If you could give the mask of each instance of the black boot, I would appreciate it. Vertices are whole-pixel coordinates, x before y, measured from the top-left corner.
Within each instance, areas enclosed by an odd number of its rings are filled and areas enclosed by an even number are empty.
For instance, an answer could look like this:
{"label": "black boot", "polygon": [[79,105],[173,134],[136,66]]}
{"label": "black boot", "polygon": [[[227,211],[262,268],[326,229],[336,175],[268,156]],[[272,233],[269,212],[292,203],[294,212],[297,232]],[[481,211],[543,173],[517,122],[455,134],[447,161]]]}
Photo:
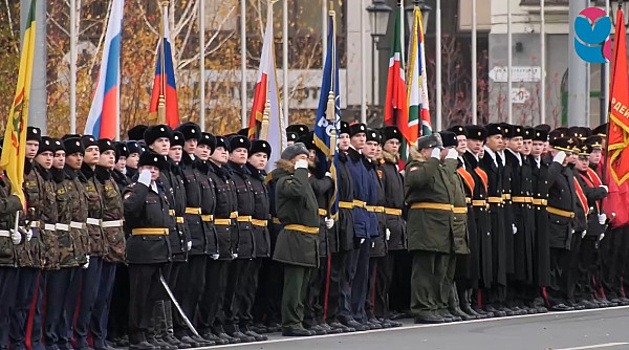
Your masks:
{"label": "black boot", "polygon": [[177,347],[168,343],[162,339],[162,336],[167,333],[166,315],[165,313],[164,300],[159,300],[154,304],[153,311],[153,329],[147,338],[147,341],[155,347],[159,347],[159,349],[164,350],[177,350]]}
{"label": "black boot", "polygon": [[153,345],[148,342],[147,341],[144,333],[142,332],[136,332],[138,333],[134,333],[130,334],[129,339],[129,350],[157,350]]}
{"label": "black boot", "polygon": [[453,283],[450,290],[449,299],[449,310],[452,315],[460,317],[464,321],[476,319],[477,317],[468,314],[463,311],[460,307],[460,301],[455,281]]}
{"label": "black boot", "polygon": [[[183,349],[190,348],[190,346],[176,338],[174,335],[172,302],[169,300],[164,301],[164,306],[166,325],[166,332],[162,333],[162,340],[171,345],[175,346],[179,349]],[[206,346],[216,345],[214,344],[208,344]]]}
{"label": "black boot", "polygon": [[462,293],[462,299],[460,299],[460,304],[459,304],[462,311],[469,315],[476,317],[476,319],[484,319],[488,317],[488,315],[479,313],[476,311],[471,307],[471,303],[472,289],[465,289]]}

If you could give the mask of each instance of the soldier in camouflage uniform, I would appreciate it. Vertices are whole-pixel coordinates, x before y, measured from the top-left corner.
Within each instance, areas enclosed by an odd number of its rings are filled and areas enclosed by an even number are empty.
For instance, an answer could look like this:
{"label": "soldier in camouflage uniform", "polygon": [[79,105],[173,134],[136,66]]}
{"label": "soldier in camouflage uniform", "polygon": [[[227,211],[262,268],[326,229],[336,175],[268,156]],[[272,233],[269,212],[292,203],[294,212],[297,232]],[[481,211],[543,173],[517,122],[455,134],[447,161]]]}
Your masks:
{"label": "soldier in camouflage uniform", "polygon": [[122,197],[119,188],[112,175],[115,164],[115,145],[110,139],[99,139],[98,144],[100,152],[99,162],[95,169],[96,183],[98,190],[101,194],[103,212],[101,226],[106,247],[106,253],[103,257],[103,264],[100,277],[99,290],[94,305],[90,327],[93,337],[93,342],[95,350],[110,350],[111,348],[105,341],[107,337],[107,324],[111,297],[117,265],[125,262],[125,239],[123,229],[123,218]]}
{"label": "soldier in camouflage uniform", "polygon": [[81,291],[77,322],[76,323],[76,350],[88,350],[87,337],[94,307],[100,286],[103,263],[103,256],[107,254],[107,249],[101,225],[103,217],[103,202],[102,195],[99,189],[100,185],[96,175],[96,167],[100,158],[100,151],[98,141],[91,135],[84,135],[81,140],[85,151],[85,155],[81,170],[85,187],[85,195],[87,199],[88,217],[86,221],[89,237],[89,249],[87,267],[81,271],[81,278],[80,287],[77,282],[76,288]]}
{"label": "soldier in camouflage uniform", "polygon": [[13,306],[15,298],[15,287],[17,284],[17,273],[18,275],[16,247],[22,242],[23,238],[21,233],[14,230],[16,212],[23,209],[21,201],[16,195],[11,194],[12,190],[9,183],[5,178],[4,172],[0,172],[0,177],[0,349],[7,350],[9,327],[9,311]]}

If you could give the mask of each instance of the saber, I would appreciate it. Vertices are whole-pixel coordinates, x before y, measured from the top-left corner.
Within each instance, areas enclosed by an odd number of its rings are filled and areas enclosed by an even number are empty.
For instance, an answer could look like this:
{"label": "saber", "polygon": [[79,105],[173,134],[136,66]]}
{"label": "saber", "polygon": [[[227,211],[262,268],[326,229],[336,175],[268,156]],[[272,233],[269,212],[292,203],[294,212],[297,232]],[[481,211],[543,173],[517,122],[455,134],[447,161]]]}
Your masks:
{"label": "saber", "polygon": [[172,302],[175,306],[181,316],[188,327],[193,333],[196,336],[200,336],[199,334],[183,311],[181,307],[175,298],[166,281],[163,276],[163,275],[160,270],[160,281]]}

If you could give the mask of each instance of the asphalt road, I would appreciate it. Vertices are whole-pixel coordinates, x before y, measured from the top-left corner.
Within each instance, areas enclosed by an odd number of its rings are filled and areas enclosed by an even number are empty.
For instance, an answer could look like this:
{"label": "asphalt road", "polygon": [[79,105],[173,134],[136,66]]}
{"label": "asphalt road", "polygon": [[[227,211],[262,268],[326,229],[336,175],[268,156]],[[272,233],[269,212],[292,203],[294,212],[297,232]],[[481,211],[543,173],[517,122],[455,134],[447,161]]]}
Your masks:
{"label": "asphalt road", "polygon": [[629,350],[629,307],[612,308],[508,317],[497,319],[472,321],[440,325],[413,325],[410,320],[405,320],[405,326],[401,328],[335,335],[329,335],[300,338],[283,337],[277,334],[272,334],[269,340],[264,342],[221,346],[211,348],[230,348],[240,350],[283,349],[336,349],[383,350],[412,349],[447,350],[487,350],[491,349],[526,350],[532,349],[549,350],[581,350],[590,349]]}

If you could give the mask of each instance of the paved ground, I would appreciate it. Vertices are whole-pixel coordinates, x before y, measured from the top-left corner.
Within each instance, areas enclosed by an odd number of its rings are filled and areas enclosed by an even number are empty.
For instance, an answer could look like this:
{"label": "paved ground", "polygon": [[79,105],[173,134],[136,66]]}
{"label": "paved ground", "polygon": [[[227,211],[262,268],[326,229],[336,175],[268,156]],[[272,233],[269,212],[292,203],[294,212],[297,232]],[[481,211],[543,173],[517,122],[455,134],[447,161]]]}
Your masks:
{"label": "paved ground", "polygon": [[414,325],[408,320],[402,328],[346,334],[318,336],[302,338],[290,338],[272,334],[269,341],[251,344],[221,346],[212,348],[231,348],[239,350],[284,349],[300,349],[304,350],[323,349],[396,350],[400,349],[455,350],[508,350],[527,350],[531,349],[550,350],[577,350],[594,349],[625,350],[629,349],[629,307],[613,308],[509,317],[497,319],[472,321],[441,325]]}

